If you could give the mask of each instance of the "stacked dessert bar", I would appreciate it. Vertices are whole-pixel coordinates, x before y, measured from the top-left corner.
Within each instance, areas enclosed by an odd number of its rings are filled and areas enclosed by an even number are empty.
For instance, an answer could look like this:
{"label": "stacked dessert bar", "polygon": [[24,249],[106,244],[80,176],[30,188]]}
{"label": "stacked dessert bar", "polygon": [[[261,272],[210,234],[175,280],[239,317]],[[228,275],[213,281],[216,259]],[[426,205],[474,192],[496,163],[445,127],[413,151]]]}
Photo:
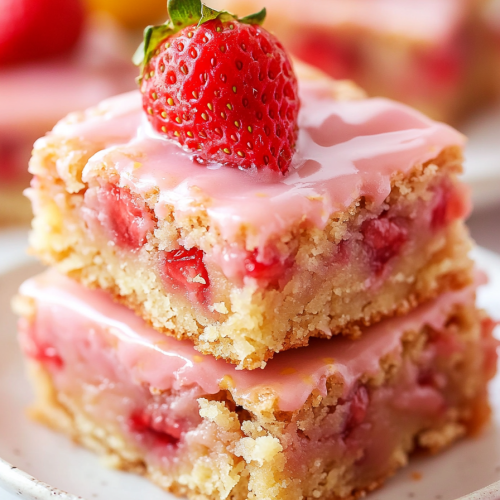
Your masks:
{"label": "stacked dessert bar", "polygon": [[475,305],[475,291],[482,281],[469,258],[470,241],[463,221],[469,210],[468,193],[457,177],[461,170],[463,135],[405,106],[385,99],[367,99],[353,84],[335,81],[297,63],[294,70],[280,43],[260,26],[264,13],[242,19],[208,9],[194,1],[170,12],[173,22],[147,31],[142,50],[142,90],[119,96],[81,113],[72,114],[36,143],[30,169],[34,176],[29,194],[35,211],[31,248],[52,269],[24,283],[15,304],[20,314],[20,338],[37,393],[34,416],[108,458],[113,466],[142,473],[168,491],[198,499],[348,499],[373,489],[407,462],[410,452],[420,448],[436,451],[480,427],[488,417],[487,384],[496,364],[493,324]]}

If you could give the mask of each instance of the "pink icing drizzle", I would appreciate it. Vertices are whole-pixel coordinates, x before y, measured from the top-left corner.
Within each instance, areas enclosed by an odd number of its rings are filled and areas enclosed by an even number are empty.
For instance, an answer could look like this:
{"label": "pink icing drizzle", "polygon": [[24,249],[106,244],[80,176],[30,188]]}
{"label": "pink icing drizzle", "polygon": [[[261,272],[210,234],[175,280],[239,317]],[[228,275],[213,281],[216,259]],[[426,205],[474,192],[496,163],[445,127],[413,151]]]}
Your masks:
{"label": "pink icing drizzle", "polygon": [[[454,304],[470,302],[474,298],[475,288],[471,287],[458,292],[450,292],[442,295],[436,300],[418,308],[406,316],[385,321],[366,330],[361,338],[356,341],[340,338],[329,340],[315,340],[307,347],[288,351],[277,355],[261,370],[241,371],[221,360],[199,354],[190,342],[169,338],[155,331],[128,309],[116,303],[103,291],[91,291],[53,271],[48,271],[24,283],[21,288],[21,294],[36,299],[38,308],[53,308],[69,320],[67,335],[86,336],[92,330],[103,329],[115,337],[117,354],[121,363],[130,370],[136,380],[163,390],[174,389],[198,385],[208,394],[218,393],[221,381],[230,381],[231,391],[236,400],[250,398],[254,399],[267,390],[271,391],[277,396],[279,408],[285,411],[294,411],[301,407],[313,390],[318,390],[322,395],[326,395],[326,378],[338,372],[344,380],[346,395],[361,374],[373,374],[378,371],[380,358],[389,353],[399,354],[401,350],[400,337],[406,331],[419,329],[425,324],[439,330],[444,325],[447,315]],[[50,338],[43,339],[50,343]]]}
{"label": "pink icing drizzle", "polygon": [[83,122],[76,115],[70,115],[56,125],[53,132],[58,135],[69,137],[78,137],[91,142],[99,142],[108,145],[126,143],[134,137],[141,122],[140,110],[142,102],[140,92],[133,91],[106,99],[90,110],[86,110]]}
{"label": "pink icing drizzle", "polygon": [[262,248],[272,237],[280,234],[296,222],[304,220],[322,229],[332,214],[347,207],[361,195],[380,205],[390,192],[391,178],[397,172],[407,172],[416,164],[428,162],[448,146],[464,144],[464,137],[452,128],[432,120],[406,106],[384,99],[369,99],[339,103],[328,96],[328,80],[321,82],[301,82],[302,107],[299,118],[299,140],[292,173],[284,178],[271,178],[218,165],[202,166],[193,161],[190,154],[154,133],[144,119],[138,93],[131,93],[102,103],[103,114],[79,123],[60,122],[53,133],[99,141],[110,146],[90,159],[84,170],[83,179],[89,181],[99,174],[102,161],[114,166],[119,175],[119,185],[140,193],[159,187],[159,200],[155,208],[157,217],[164,218],[167,205],[172,206],[178,215],[191,213],[203,206],[207,209],[211,224],[217,227],[226,241],[232,242],[243,225],[253,231],[257,246]]}

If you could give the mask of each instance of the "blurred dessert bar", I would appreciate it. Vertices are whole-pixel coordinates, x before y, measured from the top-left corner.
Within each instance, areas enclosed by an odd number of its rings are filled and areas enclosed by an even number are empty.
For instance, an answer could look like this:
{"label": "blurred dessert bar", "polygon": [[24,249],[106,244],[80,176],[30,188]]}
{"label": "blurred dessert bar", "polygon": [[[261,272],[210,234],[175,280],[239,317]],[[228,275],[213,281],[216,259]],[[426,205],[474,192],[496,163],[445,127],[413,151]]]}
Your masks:
{"label": "blurred dessert bar", "polygon": [[[85,108],[105,98],[134,88],[134,78],[136,71],[130,60],[133,46],[125,33],[111,20],[96,16],[86,17],[81,2],[73,0],[62,3],[54,0],[44,0],[32,8],[25,5],[27,13],[31,9],[37,15],[23,17],[23,9],[6,8],[2,11],[3,21],[17,26],[17,30],[6,30],[0,37],[0,225],[24,222],[28,223],[30,216],[29,204],[22,194],[22,190],[29,185],[28,163],[35,140],[52,128],[55,123],[71,111]],[[22,4],[29,4],[30,0],[22,0]],[[61,21],[67,29],[60,28]],[[48,18],[57,20],[48,22]],[[35,28],[32,23],[42,28]]]}
{"label": "blurred dessert bar", "polygon": [[359,335],[359,327],[408,310],[446,290],[461,287],[470,282],[469,239],[463,221],[469,210],[468,192],[456,177],[461,171],[463,136],[449,127],[432,121],[410,108],[382,99],[349,99],[360,95],[347,84],[335,82],[323,76],[305,77],[299,79],[301,103],[298,148],[294,161],[302,167],[270,183],[260,182],[234,168],[206,169],[179,152],[178,146],[158,138],[144,123],[139,91],[108,100],[84,113],[72,114],[36,144],[29,171],[35,175],[29,195],[35,211],[31,246],[42,260],[90,287],[106,289],[165,334],[193,340],[201,352],[221,357],[246,368],[258,368],[276,352],[307,344],[310,337],[328,337],[337,334]]}
{"label": "blurred dessert bar", "polygon": [[496,78],[495,80],[497,95],[500,95],[500,0],[489,0],[486,5],[483,14],[483,18],[493,40],[494,62],[492,66],[495,71]]}
{"label": "blurred dessert bar", "polygon": [[[334,77],[352,79],[372,96],[386,96],[406,103],[422,111],[437,120],[454,123],[493,98],[496,92],[492,79],[495,66],[491,58],[490,38],[485,34],[485,24],[480,15],[486,0],[315,0],[306,3],[300,0],[270,0],[264,3],[269,11],[267,27],[276,34],[292,53],[307,62],[317,66]],[[262,6],[261,0],[215,0],[214,5],[236,11],[250,12]]]}
{"label": "blurred dessert bar", "polygon": [[475,287],[447,293],[402,317],[390,319],[368,328],[358,342],[340,338],[313,341],[310,346],[278,354],[263,370],[241,371],[222,361],[197,353],[190,342],[164,337],[102,291],[91,291],[52,270],[23,284],[16,308],[24,315],[20,323],[21,344],[28,361],[37,399],[32,415],[107,458],[113,466],[143,474],[166,490],[195,499],[336,499],[357,497],[376,487],[408,461],[408,455],[416,448],[435,452],[468,433],[476,431],[489,415],[486,384],[496,369],[496,343],[491,336],[493,323],[474,307]]}

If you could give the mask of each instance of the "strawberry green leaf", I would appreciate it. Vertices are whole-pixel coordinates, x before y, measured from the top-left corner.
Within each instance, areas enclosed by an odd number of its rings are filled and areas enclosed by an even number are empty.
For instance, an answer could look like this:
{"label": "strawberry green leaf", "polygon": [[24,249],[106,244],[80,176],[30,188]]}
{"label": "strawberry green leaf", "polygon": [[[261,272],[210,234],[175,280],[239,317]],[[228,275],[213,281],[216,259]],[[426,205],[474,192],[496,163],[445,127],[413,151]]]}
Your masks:
{"label": "strawberry green leaf", "polygon": [[204,4],[202,4],[201,18],[199,22],[199,25],[216,18],[219,16],[220,12],[214,9],[212,9],[208,7]]}
{"label": "strawberry green leaf", "polygon": [[262,24],[266,16],[266,9],[264,8],[259,12],[240,19],[236,16],[226,11],[219,11],[212,9],[201,3],[201,0],[168,0],[167,6],[170,19],[165,24],[158,26],[148,26],[144,32],[144,40],[136,51],[133,57],[134,64],[143,68],[147,64],[162,41],[178,32],[184,28],[191,25],[195,25],[199,26],[204,23],[213,19],[219,19],[222,21],[235,20],[247,24]]}
{"label": "strawberry green leaf", "polygon": [[245,24],[262,25],[264,21],[267,14],[266,8],[263,8],[262,10],[257,13],[246,16],[242,18],[238,19],[238,21]]}
{"label": "strawberry green leaf", "polygon": [[144,40],[143,40],[138,47],[135,52],[132,58],[133,63],[137,66],[141,66],[145,58],[145,45]]}
{"label": "strawberry green leaf", "polygon": [[168,0],[167,6],[170,19],[165,24],[157,26],[149,26],[145,29],[143,41],[133,56],[133,63],[142,67],[146,65],[149,61],[160,43],[169,36],[173,35],[185,27],[191,25],[195,25],[200,21],[202,8],[201,0]]}
{"label": "strawberry green leaf", "polygon": [[204,23],[213,19],[218,19],[222,21],[222,22],[232,20],[237,20],[238,18],[233,14],[227,11],[219,11],[212,9],[208,7],[204,4],[202,4],[202,16],[199,22],[198,27]]}
{"label": "strawberry green leaf", "polygon": [[200,19],[202,12],[202,5],[201,0],[169,0],[167,5],[170,18],[174,26],[179,29],[191,25],[197,24]]}
{"label": "strawberry green leaf", "polygon": [[144,39],[134,55],[133,60],[134,64],[141,66],[147,64],[158,46],[164,39],[171,35],[176,33],[177,31],[169,21],[166,24],[158,26],[148,26],[144,31]]}

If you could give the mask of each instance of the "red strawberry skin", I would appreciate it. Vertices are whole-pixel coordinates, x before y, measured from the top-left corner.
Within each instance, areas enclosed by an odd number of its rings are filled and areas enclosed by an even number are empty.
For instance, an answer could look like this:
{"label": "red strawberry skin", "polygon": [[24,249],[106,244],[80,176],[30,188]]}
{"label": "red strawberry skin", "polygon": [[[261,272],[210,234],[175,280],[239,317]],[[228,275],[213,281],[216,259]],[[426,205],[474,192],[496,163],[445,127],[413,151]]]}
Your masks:
{"label": "red strawberry skin", "polygon": [[84,23],[84,10],[81,0],[0,0],[0,65],[12,64],[52,57],[66,53],[74,47],[80,37]]}
{"label": "red strawberry skin", "polygon": [[[162,270],[162,274],[170,283],[176,287],[181,287],[187,291],[191,296],[200,302],[204,302],[204,293],[208,288],[210,284],[208,273],[203,261],[204,253],[203,251],[195,247],[188,250],[181,246],[180,248],[169,252],[163,252],[162,258],[163,262]],[[197,277],[198,281],[193,281]]]}
{"label": "red strawberry skin", "polygon": [[364,238],[364,243],[370,258],[370,263],[373,270],[378,274],[382,272],[386,263],[400,253],[401,249],[408,239],[407,231],[397,218],[392,219],[385,217],[377,218],[365,222],[362,227],[362,231]]}
{"label": "red strawberry skin", "polygon": [[152,215],[147,209],[145,203],[139,198],[131,193],[128,189],[119,187],[110,183],[97,190],[98,212],[97,217],[103,227],[107,230],[107,234],[113,242],[122,247],[133,251],[138,250],[143,246],[146,241],[148,232],[152,231],[154,227],[154,223]]}
{"label": "red strawberry skin", "polygon": [[275,37],[259,26],[241,23],[235,20],[223,21],[217,18],[197,26],[189,26],[162,41],[144,69],[141,87],[144,108],[154,129],[196,153],[199,162],[217,162],[235,167],[265,169],[286,173],[289,168],[296,141],[299,104],[296,78],[290,61],[283,47]]}

